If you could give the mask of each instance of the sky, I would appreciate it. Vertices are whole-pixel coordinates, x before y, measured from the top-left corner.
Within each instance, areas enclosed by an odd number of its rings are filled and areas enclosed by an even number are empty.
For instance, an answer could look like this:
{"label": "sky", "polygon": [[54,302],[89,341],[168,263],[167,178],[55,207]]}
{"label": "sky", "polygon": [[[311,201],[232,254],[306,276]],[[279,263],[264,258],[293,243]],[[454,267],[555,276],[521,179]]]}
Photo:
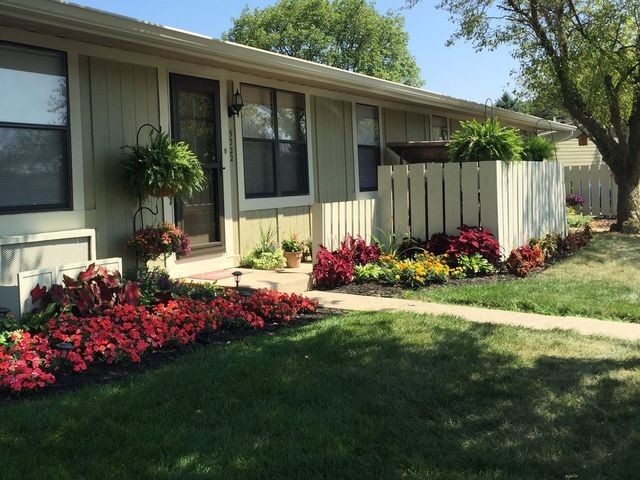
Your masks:
{"label": "sky", "polygon": [[[484,103],[488,97],[495,101],[502,92],[515,86],[512,74],[517,65],[507,49],[476,53],[470,44],[461,42],[451,47],[444,46],[456,27],[449,21],[446,13],[435,8],[436,0],[422,0],[412,9],[402,11],[409,36],[409,47],[419,66],[425,83],[423,88],[455,97]],[[247,0],[243,1],[205,0],[72,0],[75,3],[163,25],[182,29],[218,38],[232,25],[232,18],[238,16],[246,4],[251,8],[260,8],[274,4],[277,0]],[[390,9],[399,10],[404,4],[404,0],[377,0],[376,9],[383,13]]]}

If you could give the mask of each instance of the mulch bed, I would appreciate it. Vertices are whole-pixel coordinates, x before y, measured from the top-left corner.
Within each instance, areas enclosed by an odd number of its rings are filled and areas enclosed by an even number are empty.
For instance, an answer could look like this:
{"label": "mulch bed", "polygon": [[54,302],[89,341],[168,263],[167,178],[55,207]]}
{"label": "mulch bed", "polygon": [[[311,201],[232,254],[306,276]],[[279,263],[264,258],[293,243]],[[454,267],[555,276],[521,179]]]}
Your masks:
{"label": "mulch bed", "polygon": [[603,218],[595,218],[591,223],[591,227],[592,231],[597,232],[606,232],[610,231],[611,227],[615,222],[615,219]]}
{"label": "mulch bed", "polygon": [[[352,283],[335,288],[330,292],[349,294],[379,297],[398,298],[403,296],[403,293],[409,290],[396,285],[390,285],[373,282],[364,282],[362,283]],[[472,277],[461,279],[451,279],[443,284],[433,284],[419,288],[422,290],[441,288],[447,286],[476,285],[482,285],[499,283],[509,281],[516,281],[521,279],[511,274],[499,273],[494,275],[481,277]]]}
{"label": "mulch bed", "polygon": [[320,307],[314,313],[302,315],[292,323],[266,323],[263,329],[255,330],[228,330],[222,329],[198,334],[196,343],[179,347],[169,347],[148,352],[141,356],[141,362],[134,362],[108,364],[100,362],[92,363],[87,371],[79,373],[54,372],[56,379],[56,383],[37,390],[17,393],[0,392],[0,405],[32,400],[77,390],[89,384],[108,384],[170,363],[182,356],[203,348],[210,348],[223,347],[246,338],[261,335],[275,335],[281,330],[304,325],[323,319],[329,316],[344,314],[342,310]]}

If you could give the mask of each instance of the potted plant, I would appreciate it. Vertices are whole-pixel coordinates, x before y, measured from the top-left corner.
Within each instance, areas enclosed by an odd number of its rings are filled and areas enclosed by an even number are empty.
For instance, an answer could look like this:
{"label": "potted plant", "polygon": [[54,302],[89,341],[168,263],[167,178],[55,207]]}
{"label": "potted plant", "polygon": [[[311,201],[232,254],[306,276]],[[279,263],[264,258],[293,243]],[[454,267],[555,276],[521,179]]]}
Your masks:
{"label": "potted plant", "polygon": [[304,249],[304,244],[296,239],[294,236],[293,236],[288,239],[282,240],[281,247],[284,253],[287,263],[287,268],[300,268]]}
{"label": "potted plant", "polygon": [[202,191],[206,185],[206,178],[200,164],[199,160],[186,143],[172,141],[168,134],[156,129],[150,135],[148,145],[138,145],[124,147],[130,151],[124,158],[123,164],[125,176],[125,188],[135,198],[139,197],[144,200],[151,196],[156,197],[172,196],[185,201],[190,199],[194,191]]}

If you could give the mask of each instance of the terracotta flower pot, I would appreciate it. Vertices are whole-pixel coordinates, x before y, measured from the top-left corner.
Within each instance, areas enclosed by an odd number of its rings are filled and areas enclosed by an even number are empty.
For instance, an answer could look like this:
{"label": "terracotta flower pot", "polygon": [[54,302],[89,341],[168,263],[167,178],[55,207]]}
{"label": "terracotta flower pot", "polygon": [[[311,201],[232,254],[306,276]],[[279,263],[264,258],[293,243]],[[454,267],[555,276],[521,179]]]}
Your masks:
{"label": "terracotta flower pot", "polygon": [[302,252],[284,252],[284,255],[286,259],[287,263],[287,268],[300,268],[303,254]]}

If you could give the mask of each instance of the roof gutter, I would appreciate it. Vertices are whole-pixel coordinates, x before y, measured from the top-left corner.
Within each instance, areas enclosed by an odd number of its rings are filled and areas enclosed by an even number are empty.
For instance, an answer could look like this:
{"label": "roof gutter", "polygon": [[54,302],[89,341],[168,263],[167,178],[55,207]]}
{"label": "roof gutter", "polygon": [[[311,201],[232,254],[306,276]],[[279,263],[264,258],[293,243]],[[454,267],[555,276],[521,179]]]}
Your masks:
{"label": "roof gutter", "polygon": [[[92,34],[96,34],[179,53],[187,52],[203,59],[219,59],[233,65],[246,66],[249,62],[252,66],[269,71],[276,70],[303,81],[310,77],[330,85],[360,90],[382,96],[392,97],[408,103],[423,104],[435,107],[471,112],[484,116],[486,107],[478,103],[452,97],[413,87],[291,57],[176,29],[162,26],[57,0],[0,0],[2,14],[16,17],[31,22],[63,27]],[[502,119],[527,126],[536,126],[539,121],[538,117],[506,110],[498,109]],[[575,127],[555,122],[545,122],[553,131],[572,132]]]}

